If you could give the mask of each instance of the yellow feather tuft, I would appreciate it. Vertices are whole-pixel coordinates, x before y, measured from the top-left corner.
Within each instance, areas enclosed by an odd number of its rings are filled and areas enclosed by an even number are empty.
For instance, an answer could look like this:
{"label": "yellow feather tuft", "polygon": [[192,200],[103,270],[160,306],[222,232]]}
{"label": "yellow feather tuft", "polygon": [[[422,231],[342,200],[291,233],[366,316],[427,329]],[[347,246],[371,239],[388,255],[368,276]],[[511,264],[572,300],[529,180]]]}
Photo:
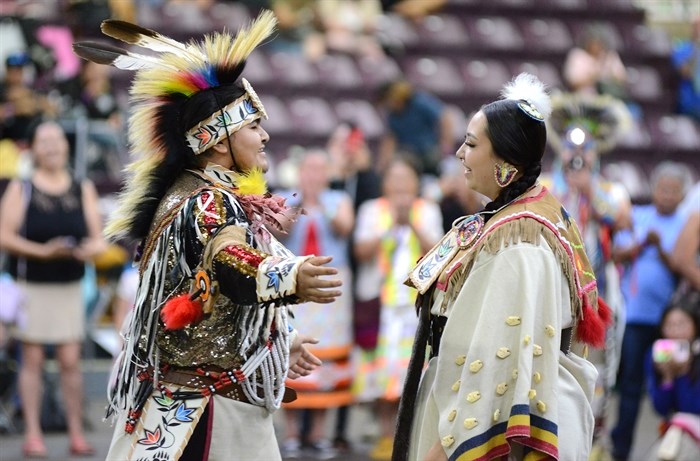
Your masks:
{"label": "yellow feather tuft", "polygon": [[263,195],[267,193],[267,187],[264,173],[259,168],[255,168],[242,174],[237,172],[232,175],[235,184],[236,184],[238,191],[241,195]]}
{"label": "yellow feather tuft", "polygon": [[260,43],[272,34],[277,22],[276,18],[271,11],[265,10],[258,17],[248,28],[244,28],[239,31],[233,41],[231,36],[227,33],[210,35],[202,45],[204,53],[212,59],[212,64],[231,67],[245,60]]}

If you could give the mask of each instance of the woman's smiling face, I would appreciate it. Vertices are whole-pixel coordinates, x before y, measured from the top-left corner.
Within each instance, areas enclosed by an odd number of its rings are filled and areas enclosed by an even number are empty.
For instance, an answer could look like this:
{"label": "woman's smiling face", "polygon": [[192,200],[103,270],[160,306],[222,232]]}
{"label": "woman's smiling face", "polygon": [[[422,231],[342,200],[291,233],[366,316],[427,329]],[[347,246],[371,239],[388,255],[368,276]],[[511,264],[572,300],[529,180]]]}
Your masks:
{"label": "woman's smiling face", "polygon": [[487,135],[487,120],[483,112],[479,111],[473,116],[468,125],[465,140],[458,150],[456,156],[465,167],[465,176],[468,187],[492,200],[496,198],[501,191],[495,180],[494,173],[494,165],[500,161],[494,152],[491,142]]}
{"label": "woman's smiling face", "polygon": [[44,122],[36,130],[31,146],[36,166],[40,168],[54,170],[60,170],[66,168],[69,157],[69,145],[61,126],[53,122]]}

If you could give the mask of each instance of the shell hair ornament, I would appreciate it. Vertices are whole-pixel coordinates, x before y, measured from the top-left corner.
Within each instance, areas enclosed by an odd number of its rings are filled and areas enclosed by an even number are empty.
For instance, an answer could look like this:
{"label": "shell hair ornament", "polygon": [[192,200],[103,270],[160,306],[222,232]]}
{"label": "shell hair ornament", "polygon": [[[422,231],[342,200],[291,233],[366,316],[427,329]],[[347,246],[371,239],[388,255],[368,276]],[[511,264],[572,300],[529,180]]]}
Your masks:
{"label": "shell hair ornament", "polygon": [[[104,34],[131,46],[127,49],[95,42],[80,42],[73,45],[74,52],[83,59],[135,72],[129,101],[132,111],[128,133],[132,161],[126,168],[127,177],[125,189],[119,197],[119,208],[106,227],[106,236],[117,237],[130,233],[137,218],[138,211],[152,195],[152,181],[160,166],[188,156],[187,149],[198,155],[241,128],[260,118],[267,118],[264,107],[249,82],[240,78],[249,54],[273,33],[277,20],[271,11],[264,11],[247,27],[243,28],[233,35],[226,31],[207,35],[200,41],[181,43],[152,30],[120,20],[104,20],[100,28]],[[243,88],[243,95],[208,115],[194,126],[184,128],[185,132],[178,130],[183,106],[195,95],[205,90],[236,85]],[[147,50],[151,54],[142,54],[131,51],[132,45]]]}
{"label": "shell hair ornament", "polygon": [[545,85],[536,77],[527,73],[521,73],[505,86],[501,93],[502,99],[508,99],[518,101],[518,107],[526,114],[535,120],[544,122],[551,115],[551,105],[549,96],[545,90]]}

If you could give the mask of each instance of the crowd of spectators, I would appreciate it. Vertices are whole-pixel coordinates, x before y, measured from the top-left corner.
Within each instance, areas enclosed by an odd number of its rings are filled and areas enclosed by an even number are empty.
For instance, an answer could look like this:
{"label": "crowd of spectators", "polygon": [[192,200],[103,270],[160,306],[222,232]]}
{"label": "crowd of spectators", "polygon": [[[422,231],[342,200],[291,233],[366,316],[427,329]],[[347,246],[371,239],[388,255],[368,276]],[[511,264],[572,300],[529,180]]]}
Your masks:
{"label": "crowd of spectators", "polygon": [[[347,294],[336,308],[298,309],[298,321],[327,339],[319,344],[316,353],[327,361],[328,369],[302,383],[306,394],[288,414],[283,456],[298,456],[303,447],[315,456],[327,457],[352,447],[346,432],[348,409],[354,402],[369,402],[376,412],[381,432],[371,453],[373,459],[390,459],[394,418],[416,321],[411,294],[401,283],[412,264],[461,216],[481,210],[483,199],[465,187],[461,169],[451,159],[460,142],[454,136],[456,120],[446,109],[447,104],[402,77],[379,88],[371,101],[385,117],[385,127],[378,143],[368,141],[362,130],[350,122],[339,125],[321,149],[307,149],[288,161],[297,184],[288,184],[288,200],[304,207],[309,213],[291,229],[288,245],[301,255],[338,253],[335,262],[344,266]],[[625,218],[613,226],[608,257],[622,281],[624,338],[621,352],[623,362],[618,383],[623,417],[612,434],[617,459],[628,457],[644,376],[658,413],[671,422],[674,412],[697,413],[697,408],[675,408],[667,394],[677,382],[699,402],[697,346],[684,369],[672,370],[655,367],[648,358],[655,339],[675,337],[667,325],[681,304],[697,317],[700,306],[692,293],[700,290],[700,202],[682,165],[672,162],[659,165],[652,176],[650,204],[636,204]],[[34,2],[22,2],[0,25],[0,56],[4,63],[0,88],[0,174],[6,178],[28,174],[32,149],[26,128],[38,120],[55,117],[69,133],[74,166],[80,135],[75,120],[87,120],[94,128],[87,137],[94,149],[83,160],[116,175],[123,164],[123,141],[127,111],[124,95],[115,91],[107,67],[79,61],[70,51],[72,41],[97,37],[99,20],[114,16],[133,21],[138,15],[137,2],[96,0],[68,3],[44,24],[25,15],[37,11]],[[279,32],[267,51],[295,54],[314,63],[326,54],[340,53],[378,61],[391,52],[376,34],[381,14],[398,14],[415,24],[444,5],[445,0],[326,0],[319,2],[300,0],[242,1],[248,8],[271,7],[279,19]],[[587,94],[608,94],[626,101],[633,111],[639,109],[629,95],[627,74],[621,56],[609,47],[600,31],[592,28],[568,55],[561,71],[569,91]],[[692,37],[678,44],[669,60],[679,75],[678,112],[700,120],[700,20],[694,21]],[[134,282],[133,270],[125,270],[112,306],[117,330],[128,310]],[[337,409],[336,427],[330,432],[325,426],[326,411]],[[149,0],[148,8],[179,4],[179,0]],[[213,0],[198,0],[195,7],[205,11],[217,3]],[[86,448],[79,428],[73,430],[77,448]],[[698,323],[695,319],[694,333],[684,339],[698,344]],[[34,415],[30,417],[30,430],[37,432]]]}

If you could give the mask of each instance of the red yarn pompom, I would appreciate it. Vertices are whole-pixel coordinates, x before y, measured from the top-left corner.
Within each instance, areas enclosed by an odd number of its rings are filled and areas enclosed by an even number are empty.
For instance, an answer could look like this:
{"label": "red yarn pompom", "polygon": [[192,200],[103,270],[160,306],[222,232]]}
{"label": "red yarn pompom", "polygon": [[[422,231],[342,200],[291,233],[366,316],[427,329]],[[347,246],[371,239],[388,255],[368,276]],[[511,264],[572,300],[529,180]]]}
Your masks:
{"label": "red yarn pompom", "polygon": [[584,302],[583,311],[583,317],[578,323],[576,330],[577,339],[581,342],[585,343],[597,348],[602,348],[605,343],[606,325],[602,319],[595,310],[590,307],[587,302]]}
{"label": "red yarn pompom", "polygon": [[612,324],[612,311],[608,304],[601,298],[599,296],[598,301],[598,314],[602,321],[606,327]]}
{"label": "red yarn pompom", "polygon": [[189,294],[183,294],[168,301],[161,310],[160,315],[163,322],[167,330],[175,330],[180,329],[190,324],[198,321],[201,317],[203,313],[202,308],[202,303],[200,299],[191,300]]}

